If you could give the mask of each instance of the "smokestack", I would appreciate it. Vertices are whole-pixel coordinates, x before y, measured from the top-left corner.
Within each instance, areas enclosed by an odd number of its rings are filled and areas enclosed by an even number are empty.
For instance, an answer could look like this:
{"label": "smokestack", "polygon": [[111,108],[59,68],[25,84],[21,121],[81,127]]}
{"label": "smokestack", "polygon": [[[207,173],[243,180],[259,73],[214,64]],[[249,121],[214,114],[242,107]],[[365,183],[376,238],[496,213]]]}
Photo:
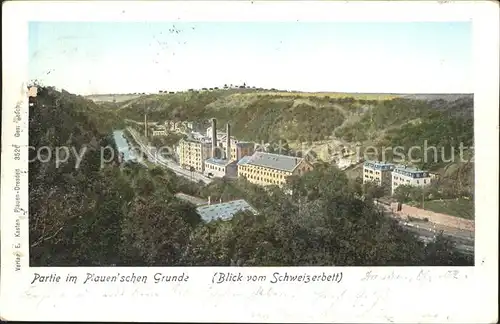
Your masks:
{"label": "smokestack", "polygon": [[144,126],[145,124],[144,128],[145,126],[144,131],[144,135],[145,137],[149,136],[146,134],[148,133],[147,130],[147,113],[145,113],[144,116]]}
{"label": "smokestack", "polygon": [[211,198],[212,197],[208,196],[208,205],[212,204],[211,203]]}
{"label": "smokestack", "polygon": [[230,125],[231,124],[227,123],[226,128],[227,137],[226,144],[226,159],[229,160],[231,159],[231,146],[230,129]]}
{"label": "smokestack", "polygon": [[216,119],[214,118],[212,118],[212,156],[213,158],[217,158],[217,136]]}

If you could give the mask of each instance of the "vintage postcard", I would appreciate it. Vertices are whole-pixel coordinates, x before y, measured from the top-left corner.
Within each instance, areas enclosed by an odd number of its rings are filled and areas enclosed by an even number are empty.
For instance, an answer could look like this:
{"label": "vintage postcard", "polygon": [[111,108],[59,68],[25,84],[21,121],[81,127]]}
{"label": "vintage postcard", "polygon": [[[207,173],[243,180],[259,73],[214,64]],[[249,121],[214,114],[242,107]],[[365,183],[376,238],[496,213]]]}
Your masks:
{"label": "vintage postcard", "polygon": [[3,63],[1,237],[2,242],[1,317],[6,320],[42,320],[212,322],[351,322],[494,323],[498,313],[498,43],[498,3],[483,1],[451,3],[435,2],[270,2],[264,1],[194,2],[25,2],[6,2],[3,12]]}

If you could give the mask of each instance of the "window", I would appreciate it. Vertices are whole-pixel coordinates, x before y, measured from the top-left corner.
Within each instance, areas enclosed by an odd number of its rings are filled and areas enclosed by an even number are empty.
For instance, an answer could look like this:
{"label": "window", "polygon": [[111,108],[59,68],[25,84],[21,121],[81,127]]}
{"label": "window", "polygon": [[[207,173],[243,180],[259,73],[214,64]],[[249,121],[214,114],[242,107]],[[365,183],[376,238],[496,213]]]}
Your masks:
{"label": "window", "polygon": [[426,179],[423,180],[424,184],[428,183],[427,182]]}
{"label": "window", "polygon": [[415,181],[418,183],[416,184],[420,184],[419,180]]}

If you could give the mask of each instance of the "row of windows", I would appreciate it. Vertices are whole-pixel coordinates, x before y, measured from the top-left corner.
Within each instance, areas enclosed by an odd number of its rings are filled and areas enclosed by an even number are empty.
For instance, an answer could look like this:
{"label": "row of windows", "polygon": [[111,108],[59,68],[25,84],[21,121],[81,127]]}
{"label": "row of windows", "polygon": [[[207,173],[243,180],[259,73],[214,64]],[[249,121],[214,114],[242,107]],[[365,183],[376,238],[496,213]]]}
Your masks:
{"label": "row of windows", "polygon": [[[399,181],[402,182],[410,183],[410,180],[408,179],[399,178]],[[427,179],[422,180],[424,181],[423,184],[427,184]],[[417,184],[420,184],[420,180],[417,180]],[[396,177],[394,177],[394,180],[398,180],[398,178]],[[395,181],[394,183],[396,183]]]}

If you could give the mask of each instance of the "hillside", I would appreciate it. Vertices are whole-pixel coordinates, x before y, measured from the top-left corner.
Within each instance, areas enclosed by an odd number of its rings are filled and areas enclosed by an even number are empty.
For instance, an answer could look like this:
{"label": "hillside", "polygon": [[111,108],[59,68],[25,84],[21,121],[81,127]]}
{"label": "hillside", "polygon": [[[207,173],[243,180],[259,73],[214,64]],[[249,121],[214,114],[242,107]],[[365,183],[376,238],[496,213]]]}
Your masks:
{"label": "hillside", "polygon": [[129,100],[140,97],[142,95],[140,94],[99,94],[95,95],[89,95],[84,97],[97,103],[112,102],[117,102],[117,103]]}
{"label": "hillside", "polygon": [[[442,236],[426,245],[412,233],[405,230],[378,210],[371,199],[360,199],[361,188],[349,180],[346,175],[335,167],[327,166],[319,167],[302,178],[291,178],[285,189],[293,190],[294,196],[287,195],[277,187],[267,190],[242,179],[235,181],[218,180],[205,187],[178,177],[168,170],[152,167],[145,169],[133,163],[126,163],[120,167],[113,163],[102,164],[99,147],[108,146],[117,153],[110,135],[117,116],[110,110],[81,97],[47,88],[40,88],[36,104],[30,111],[30,146],[63,147],[79,152],[84,145],[88,150],[77,167],[75,155],[57,167],[52,159],[31,162],[29,171],[30,213],[30,266],[297,266],[454,265],[472,265],[474,260],[457,252],[452,243]],[[215,200],[245,199],[259,210],[259,215],[240,213],[229,221],[202,222],[193,205],[177,199],[175,194],[179,192]],[[200,108],[184,103],[194,111]],[[203,108],[215,101],[207,101]]]}

